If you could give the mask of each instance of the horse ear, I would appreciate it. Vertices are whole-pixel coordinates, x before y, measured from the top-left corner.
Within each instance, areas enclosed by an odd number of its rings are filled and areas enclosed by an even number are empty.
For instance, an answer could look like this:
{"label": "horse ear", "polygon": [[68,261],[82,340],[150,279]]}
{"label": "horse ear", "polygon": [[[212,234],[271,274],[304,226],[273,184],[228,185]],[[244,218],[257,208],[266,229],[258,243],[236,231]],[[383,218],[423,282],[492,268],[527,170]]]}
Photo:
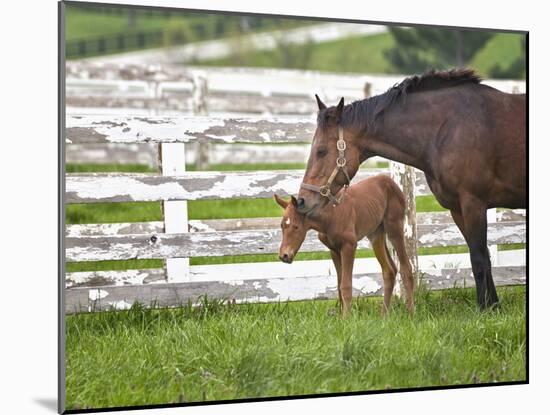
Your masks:
{"label": "horse ear", "polygon": [[276,201],[277,205],[278,203],[284,210],[288,206],[288,202],[283,199],[276,194],[273,195],[275,201]]}
{"label": "horse ear", "polygon": [[297,208],[297,199],[293,196],[291,196],[291,202],[295,208],[296,206]]}
{"label": "horse ear", "polygon": [[317,102],[319,111],[320,111],[327,108],[326,106],[321,100],[317,94],[315,94],[315,95]]}
{"label": "horse ear", "polygon": [[341,115],[343,110],[344,104],[344,97],[342,97],[338,104],[336,108],[336,114],[339,119]]}

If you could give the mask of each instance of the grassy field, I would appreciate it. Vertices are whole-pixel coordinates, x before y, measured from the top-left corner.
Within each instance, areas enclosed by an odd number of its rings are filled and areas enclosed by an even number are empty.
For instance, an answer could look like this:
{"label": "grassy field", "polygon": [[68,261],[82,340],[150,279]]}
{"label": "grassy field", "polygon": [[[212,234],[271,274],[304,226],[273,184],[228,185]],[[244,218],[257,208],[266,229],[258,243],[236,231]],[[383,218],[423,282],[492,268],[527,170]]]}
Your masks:
{"label": "grassy field", "polygon": [[[388,33],[377,35],[344,39],[314,45],[294,46],[293,52],[295,59],[290,67],[324,71],[359,73],[363,74],[376,73],[398,73],[384,57],[384,51],[392,48],[395,44],[393,37]],[[468,65],[487,78],[489,72],[496,63],[506,67],[521,55],[521,35],[511,34],[497,34],[476,54]],[[285,67],[284,60],[279,50],[251,52],[232,57],[201,62],[201,65],[222,66],[281,67]]]}
{"label": "grassy field", "polygon": [[[240,66],[263,67],[287,67],[301,69],[342,72],[383,73],[391,73],[392,69],[383,54],[384,50],[394,46],[394,41],[389,33],[364,37],[355,37],[318,44],[300,45],[290,45],[271,51],[260,51],[243,53],[225,58],[205,61],[201,61],[200,65],[213,66]],[[288,54],[290,49],[293,58],[289,60],[287,56],[283,54],[283,50]]]}
{"label": "grassy field", "polygon": [[498,311],[480,313],[473,302],[472,290],[459,288],[438,292],[418,291],[416,314],[411,319],[402,303],[396,302],[388,319],[380,317],[380,301],[377,297],[354,300],[353,311],[348,319],[342,320],[335,314],[335,301],[314,301],[285,303],[233,305],[207,301],[197,308],[186,307],[170,310],[134,308],[127,311],[67,316],[67,408],[73,409],[278,396],[515,381],[526,380],[525,287],[499,288],[502,305]]}
{"label": "grassy field", "polygon": [[[305,20],[254,17],[247,20],[248,28],[243,27],[242,17],[189,11],[173,10],[167,12],[160,10],[134,10],[134,18],[130,19],[129,9],[104,6],[105,12],[96,7],[77,6],[68,4],[66,8],[66,39],[68,43],[67,51],[69,59],[80,58],[86,56],[96,56],[135,50],[172,46],[218,38],[235,38],[244,33],[260,32],[304,26],[313,23]],[[102,47],[97,43],[101,37]],[[141,41],[136,37],[139,32]]]}
{"label": "grassy field", "polygon": [[[525,322],[525,287],[500,287],[501,308],[493,312],[481,313],[476,309],[474,292],[469,289],[456,288],[439,292],[430,292],[420,287],[417,296],[417,310],[412,318],[406,313],[404,305],[397,299],[389,318],[380,317],[381,298],[360,298],[355,300],[350,318],[343,320],[338,317],[334,301],[285,302],[270,304],[232,304],[203,298],[199,307],[184,305],[176,309],[145,308],[136,304],[128,311],[69,315],[66,322],[67,408],[73,409],[216,400],[449,385],[517,381],[525,380],[526,329]],[[82,205],[67,205],[67,223],[121,222],[161,220],[160,204],[156,202]],[[189,201],[189,218],[198,219],[279,216],[281,210],[272,200]],[[162,267],[161,260],[135,260],[68,264],[68,271]],[[218,258],[192,258],[192,264],[267,261],[276,261],[275,255],[250,255]],[[67,172],[112,171],[151,172],[146,166],[68,165]],[[304,168],[297,164],[262,165],[212,165],[212,170],[277,169]],[[419,212],[443,210],[432,196],[416,198]],[[465,247],[423,249],[420,253],[465,252]],[[298,260],[328,258],[326,253],[299,254]],[[371,256],[370,249],[358,252],[358,257]]]}

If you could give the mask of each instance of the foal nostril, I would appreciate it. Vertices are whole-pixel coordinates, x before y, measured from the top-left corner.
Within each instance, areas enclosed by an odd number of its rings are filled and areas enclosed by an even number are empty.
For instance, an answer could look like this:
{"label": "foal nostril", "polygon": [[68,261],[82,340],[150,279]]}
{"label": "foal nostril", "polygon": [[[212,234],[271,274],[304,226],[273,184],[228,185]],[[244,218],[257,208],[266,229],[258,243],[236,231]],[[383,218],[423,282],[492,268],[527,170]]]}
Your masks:
{"label": "foal nostril", "polygon": [[299,208],[303,208],[305,204],[305,202],[304,198],[300,197],[297,200],[297,207]]}
{"label": "foal nostril", "polygon": [[285,253],[285,254],[279,256],[280,260],[286,263],[289,263],[290,261],[291,260],[289,255]]}

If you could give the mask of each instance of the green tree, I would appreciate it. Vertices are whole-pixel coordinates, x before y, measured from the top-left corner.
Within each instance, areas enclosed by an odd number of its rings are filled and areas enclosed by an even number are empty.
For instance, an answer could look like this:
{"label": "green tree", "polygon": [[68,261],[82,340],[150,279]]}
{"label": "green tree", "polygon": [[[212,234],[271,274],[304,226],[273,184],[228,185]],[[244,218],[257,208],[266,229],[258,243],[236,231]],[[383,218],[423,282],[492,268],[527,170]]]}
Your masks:
{"label": "green tree", "polygon": [[493,78],[521,79],[524,79],[526,75],[526,42],[527,38],[525,35],[521,40],[521,54],[511,63],[508,66],[504,67],[499,63],[496,63],[489,71],[489,75]]}
{"label": "green tree", "polygon": [[407,29],[395,27],[389,27],[390,32],[395,41],[396,46],[384,52],[386,58],[398,72],[422,72],[428,69],[445,69],[451,67],[458,67],[466,65],[470,60],[487,42],[494,34],[489,32],[424,28],[413,28]]}

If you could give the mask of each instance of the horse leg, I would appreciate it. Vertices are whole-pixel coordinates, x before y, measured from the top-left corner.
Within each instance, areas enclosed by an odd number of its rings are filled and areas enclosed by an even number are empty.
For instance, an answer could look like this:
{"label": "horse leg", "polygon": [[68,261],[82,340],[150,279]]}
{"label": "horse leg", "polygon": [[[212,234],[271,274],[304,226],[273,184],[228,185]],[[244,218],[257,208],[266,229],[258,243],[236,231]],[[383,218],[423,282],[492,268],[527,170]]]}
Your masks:
{"label": "horse leg", "polygon": [[382,269],[384,292],[384,297],[383,301],[382,314],[385,315],[388,313],[396,278],[396,267],[392,260],[387,248],[385,238],[385,232],[380,232],[372,239],[371,244],[376,257]]}
{"label": "horse leg", "polygon": [[407,308],[411,315],[414,311],[414,286],[415,284],[411,264],[407,255],[404,235],[403,226],[403,219],[395,221],[385,221],[384,224],[388,237],[394,248],[397,254],[399,262],[401,275],[405,289]]}
{"label": "horse leg", "polygon": [[[486,260],[486,268],[490,277],[487,281],[489,293],[493,293],[493,298],[495,298],[498,304],[498,296],[496,292],[496,288],[493,281],[491,269],[490,254],[487,247],[487,251],[485,256]],[[458,210],[451,210],[451,215],[457,226],[466,240],[467,240],[466,236],[464,220],[462,213]],[[476,281],[476,289],[477,287],[477,279]]]}
{"label": "horse leg", "polygon": [[342,264],[341,268],[342,270],[340,287],[342,300],[342,317],[346,318],[351,310],[352,292],[352,281],[354,258],[357,244],[346,243],[340,250],[341,264]]}
{"label": "horse leg", "polygon": [[338,299],[338,305],[340,309],[342,309],[342,305],[341,280],[342,264],[339,252],[334,250],[330,249],[330,255],[331,253],[332,260],[336,269],[337,277]]}
{"label": "horse leg", "polygon": [[498,297],[492,276],[490,257],[487,245],[487,208],[486,204],[475,197],[469,195],[461,199],[461,211],[451,211],[452,216],[463,235],[467,243],[469,249],[472,269],[476,285],[477,301],[480,308],[484,309],[498,305]]}

